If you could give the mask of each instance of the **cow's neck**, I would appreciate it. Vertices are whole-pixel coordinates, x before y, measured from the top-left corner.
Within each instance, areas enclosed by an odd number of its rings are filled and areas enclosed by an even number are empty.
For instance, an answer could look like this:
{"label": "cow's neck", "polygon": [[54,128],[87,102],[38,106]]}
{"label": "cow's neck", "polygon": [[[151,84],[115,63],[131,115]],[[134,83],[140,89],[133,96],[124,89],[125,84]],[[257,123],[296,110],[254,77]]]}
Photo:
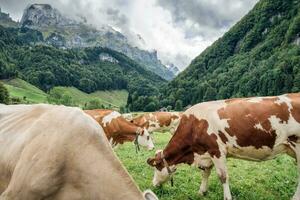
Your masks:
{"label": "cow's neck", "polygon": [[125,124],[122,120],[118,119],[118,123],[112,123],[106,126],[104,126],[104,130],[109,141],[112,139],[113,141],[113,143],[119,144],[123,144],[123,143],[128,141],[129,142],[134,141],[135,138],[137,133],[137,127],[127,123],[126,121]]}
{"label": "cow's neck", "polygon": [[172,165],[176,165],[181,163],[192,164],[194,159],[193,152],[193,126],[192,128],[193,120],[189,118],[191,117],[184,116],[181,121],[179,126],[174,135],[163,152],[164,157],[170,166]]}
{"label": "cow's neck", "polygon": [[181,144],[176,146],[167,148],[163,150],[163,155],[167,162],[168,162],[169,166],[180,164],[180,163],[191,164],[193,163],[193,154],[191,146],[190,145],[182,144]]}
{"label": "cow's neck", "polygon": [[120,131],[119,129],[120,133],[118,134],[132,136],[136,136],[138,129],[138,127],[132,124],[128,124],[127,121],[125,125],[124,123],[124,126],[120,126]]}

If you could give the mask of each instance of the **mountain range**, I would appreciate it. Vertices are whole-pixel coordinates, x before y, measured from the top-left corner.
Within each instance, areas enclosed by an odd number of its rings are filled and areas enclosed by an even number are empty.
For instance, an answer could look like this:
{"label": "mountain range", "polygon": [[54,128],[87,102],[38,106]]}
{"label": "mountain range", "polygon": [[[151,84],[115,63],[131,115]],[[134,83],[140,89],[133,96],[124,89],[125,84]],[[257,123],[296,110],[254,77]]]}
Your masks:
{"label": "mountain range", "polygon": [[[0,79],[13,79],[18,78],[22,79],[44,91],[53,95],[55,99],[63,99],[68,100],[69,97],[59,93],[51,93],[52,89],[57,86],[74,87],[86,93],[91,93],[101,91],[128,90],[126,92],[138,95],[153,95],[158,92],[158,88],[166,82],[166,80],[154,73],[146,69],[144,66],[133,60],[124,54],[105,47],[63,48],[59,48],[46,44],[42,32],[25,26],[19,27],[4,26],[0,25]],[[3,21],[5,20],[6,24],[10,24],[11,20],[7,15],[1,15]]]}
{"label": "mountain range", "polygon": [[64,48],[90,47],[99,46],[109,48],[122,53],[139,63],[163,78],[167,80],[172,80],[176,75],[164,65],[161,62],[158,58],[156,50],[149,51],[139,48],[139,46],[144,46],[145,42],[141,36],[137,34],[135,36],[134,41],[130,40],[124,35],[108,25],[103,25],[100,27],[96,28],[86,23],[86,19],[78,20],[71,19],[62,14],[59,10],[54,8],[48,4],[31,4],[26,7],[20,22],[20,26],[38,30],[43,33],[46,43],[57,47]]}

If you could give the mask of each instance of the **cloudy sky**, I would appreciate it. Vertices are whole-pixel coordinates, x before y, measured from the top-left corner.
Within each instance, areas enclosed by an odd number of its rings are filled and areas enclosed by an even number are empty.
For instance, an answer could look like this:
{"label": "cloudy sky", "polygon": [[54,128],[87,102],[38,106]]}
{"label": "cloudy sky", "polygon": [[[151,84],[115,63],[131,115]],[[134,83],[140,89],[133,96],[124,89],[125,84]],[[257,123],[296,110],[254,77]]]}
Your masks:
{"label": "cloudy sky", "polygon": [[97,26],[104,24],[110,25],[126,35],[130,38],[135,34],[140,34],[146,43],[143,48],[150,49],[156,49],[160,58],[165,64],[171,62],[183,69],[189,64],[191,60],[199,54],[214,41],[221,36],[253,7],[258,0],[0,0],[0,6],[4,12],[9,12],[15,21],[21,19],[24,8],[31,3],[49,3],[64,13],[73,17],[84,16],[90,24]]}

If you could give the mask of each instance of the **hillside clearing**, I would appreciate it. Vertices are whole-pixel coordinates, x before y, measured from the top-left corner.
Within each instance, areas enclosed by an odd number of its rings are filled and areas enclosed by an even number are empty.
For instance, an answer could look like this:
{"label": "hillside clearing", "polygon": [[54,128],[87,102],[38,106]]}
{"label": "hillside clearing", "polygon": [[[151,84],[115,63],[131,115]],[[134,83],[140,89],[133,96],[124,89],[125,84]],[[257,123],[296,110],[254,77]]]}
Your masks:
{"label": "hillside clearing", "polygon": [[104,100],[109,103],[118,107],[123,106],[125,106],[127,101],[128,96],[128,92],[125,90],[114,90],[112,91],[97,91],[93,93],[90,94],[90,96],[99,98]]}
{"label": "hillside clearing", "polygon": [[[98,100],[103,105],[108,107],[119,108],[126,105],[127,100],[128,96],[128,92],[125,90],[100,91],[89,94],[83,92],[74,87],[54,87],[53,89],[58,91],[61,95],[68,95],[72,100],[73,104],[83,108],[85,104],[94,100]],[[38,88],[27,82],[23,80],[16,78],[18,79],[3,80],[5,86],[8,90],[11,97],[20,99],[24,103],[48,103],[48,94]]]}
{"label": "hillside clearing", "polygon": [[87,103],[93,100],[99,100],[102,105],[110,107],[118,108],[122,106],[125,106],[127,101],[128,93],[126,90],[122,90],[104,91],[97,91],[93,93],[89,94],[86,93],[81,91],[74,87],[54,87],[53,89],[57,90],[62,94],[64,94],[70,96],[73,102],[73,104],[77,105],[80,107],[84,107],[86,103]]}
{"label": "hillside clearing", "polygon": [[26,101],[29,103],[47,103],[47,94],[43,91],[36,87],[30,84],[23,80],[17,78],[15,79],[9,80],[5,80],[3,81],[5,86],[8,90],[9,91],[9,95],[14,98],[18,98],[21,100],[25,100],[24,97],[26,97]]}
{"label": "hillside clearing", "polygon": [[[291,199],[296,189],[297,183],[297,171],[294,159],[284,155],[272,160],[263,162],[254,162],[235,159],[228,159],[228,164],[230,180],[230,187],[234,199],[243,200],[286,200]],[[162,188],[154,188],[151,183],[153,175],[153,170],[146,162],[147,158],[154,156],[156,150],[150,151],[143,150],[136,155],[133,143],[127,143],[116,148],[116,153],[141,189],[142,190],[149,188],[153,190],[158,196],[160,200],[214,200],[223,198],[223,190],[219,180],[214,169],[209,180],[209,188],[208,193],[204,198],[197,195],[201,180],[200,175],[200,170],[186,165],[182,165],[178,168],[174,178],[174,187],[170,187],[170,183],[166,183]],[[166,133],[155,133],[154,138],[156,149],[163,149],[172,135]]]}

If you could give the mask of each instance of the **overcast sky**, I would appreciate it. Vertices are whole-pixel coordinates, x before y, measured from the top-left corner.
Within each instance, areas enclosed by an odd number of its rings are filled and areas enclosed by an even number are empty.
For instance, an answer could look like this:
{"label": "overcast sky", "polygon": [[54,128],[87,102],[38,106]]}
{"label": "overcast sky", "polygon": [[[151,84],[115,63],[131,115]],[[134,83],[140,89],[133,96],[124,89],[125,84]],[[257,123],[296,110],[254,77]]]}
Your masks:
{"label": "overcast sky", "polygon": [[0,0],[0,6],[4,12],[8,12],[16,21],[21,19],[24,8],[31,3],[49,3],[62,12],[72,16],[83,16],[87,18],[88,23],[98,26],[102,24],[107,24],[122,32],[129,37],[133,34],[140,34],[145,41],[146,45],[144,48],[157,50],[159,57],[164,63],[171,62],[183,69],[189,64],[191,60],[201,53],[205,48],[222,35],[234,24],[246,14],[255,4],[259,0]]}

